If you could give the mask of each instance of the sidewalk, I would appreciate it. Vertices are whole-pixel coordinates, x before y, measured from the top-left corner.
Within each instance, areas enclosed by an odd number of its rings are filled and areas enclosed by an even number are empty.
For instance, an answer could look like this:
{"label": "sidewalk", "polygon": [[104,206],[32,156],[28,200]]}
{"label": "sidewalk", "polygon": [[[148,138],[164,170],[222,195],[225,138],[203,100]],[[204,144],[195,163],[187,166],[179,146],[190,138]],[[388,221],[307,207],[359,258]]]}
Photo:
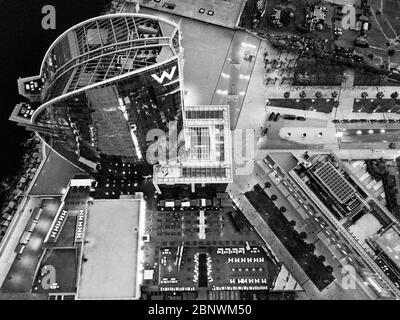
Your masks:
{"label": "sidewalk", "polygon": [[257,232],[272,250],[279,261],[283,263],[296,280],[305,291],[308,299],[322,299],[321,293],[308,277],[300,266],[283,245],[267,224],[259,215],[259,214],[249,202],[246,197],[241,193],[245,191],[235,184],[229,184],[227,191],[232,197],[235,203],[254,227]]}
{"label": "sidewalk", "polygon": [[256,64],[256,58],[253,58],[251,61],[245,59],[246,54],[257,58],[261,41],[246,32],[236,31],[233,37],[227,53],[226,57],[212,100],[211,104],[216,105],[224,105],[229,104],[230,110],[231,128],[235,128],[244,100],[245,95]]}
{"label": "sidewalk", "polygon": [[[213,0],[176,0],[166,1],[162,0],[158,2],[151,0],[139,0],[139,5],[145,7],[168,13],[182,16],[188,18],[194,19],[228,28],[235,29],[244,8],[245,1],[239,0],[211,1]],[[172,5],[169,10],[166,6],[168,3]],[[207,11],[213,11],[213,15],[209,15]],[[198,11],[202,9],[206,10],[202,13]]]}

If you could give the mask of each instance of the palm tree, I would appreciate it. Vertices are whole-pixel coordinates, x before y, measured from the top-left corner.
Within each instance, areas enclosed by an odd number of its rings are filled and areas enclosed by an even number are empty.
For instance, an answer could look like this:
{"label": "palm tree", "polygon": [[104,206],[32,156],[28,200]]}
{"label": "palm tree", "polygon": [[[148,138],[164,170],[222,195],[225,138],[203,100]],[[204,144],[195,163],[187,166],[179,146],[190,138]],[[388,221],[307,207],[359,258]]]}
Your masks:
{"label": "palm tree", "polygon": [[270,188],[271,187],[271,183],[270,182],[266,182],[265,184],[265,188]]}
{"label": "palm tree", "polygon": [[333,271],[333,267],[329,265],[328,264],[325,268],[325,271],[328,273],[332,273]]}
{"label": "palm tree", "polygon": [[274,193],[271,197],[272,202],[273,201],[276,201],[277,199],[277,197]]}
{"label": "palm tree", "polygon": [[364,99],[368,98],[368,93],[366,92],[362,92],[361,97]]}
{"label": "palm tree", "polygon": [[315,245],[311,243],[307,244],[307,250],[311,253],[313,253],[315,249]]}
{"label": "palm tree", "polygon": [[304,240],[307,238],[307,233],[305,232],[301,232],[299,235],[300,238]]}
{"label": "palm tree", "polygon": [[302,98],[305,98],[306,96],[306,95],[305,91],[301,91],[299,95],[301,99]]}
{"label": "palm tree", "polygon": [[284,94],[284,98],[288,99],[290,96],[290,92],[285,92]]}
{"label": "palm tree", "polygon": [[287,211],[285,207],[283,205],[281,208],[280,206],[280,211],[283,213]]}
{"label": "palm tree", "polygon": [[336,108],[340,107],[339,106],[339,101],[334,101],[333,107]]}
{"label": "palm tree", "polygon": [[399,94],[398,93],[397,91],[396,91],[392,93],[391,96],[392,99],[397,99]]}

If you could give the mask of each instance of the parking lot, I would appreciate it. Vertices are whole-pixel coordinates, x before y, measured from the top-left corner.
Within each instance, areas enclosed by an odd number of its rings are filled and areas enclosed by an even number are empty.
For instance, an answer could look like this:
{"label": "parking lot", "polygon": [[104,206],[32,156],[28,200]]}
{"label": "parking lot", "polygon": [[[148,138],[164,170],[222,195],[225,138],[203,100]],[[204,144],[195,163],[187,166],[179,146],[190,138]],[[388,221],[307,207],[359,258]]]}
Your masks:
{"label": "parking lot", "polygon": [[163,211],[148,210],[146,222],[146,231],[150,236],[152,244],[157,244],[161,246],[174,245],[184,242],[188,246],[200,246],[205,245],[209,246],[226,245],[244,245],[246,240],[257,245],[259,239],[257,234],[245,227],[239,233],[235,228],[229,214],[233,209],[225,208],[220,210],[207,210],[204,212],[205,218],[205,239],[200,239],[200,227],[199,210]]}
{"label": "parking lot", "polygon": [[[204,284],[204,276],[207,280],[206,288],[218,290],[232,290],[236,286],[260,287],[253,290],[264,290],[271,285],[278,268],[275,264],[261,248],[263,242],[259,236],[241,217],[241,213],[232,207],[211,208],[203,210],[187,208],[180,210],[153,208],[147,210],[145,233],[149,235],[150,242],[145,242],[144,249],[144,270],[153,270],[155,276],[147,281],[147,285],[160,286],[162,291],[192,291],[199,288],[199,281]],[[201,259],[205,259],[208,270],[205,275],[200,263]],[[182,256],[180,266],[178,261],[180,246],[183,246]],[[202,224],[204,228],[204,233],[201,237]],[[203,271],[202,282],[200,270]],[[200,219],[204,215],[204,222]]]}
{"label": "parking lot", "polygon": [[[279,267],[271,261],[267,254],[263,251],[261,247],[255,246],[249,247],[245,246],[218,247],[184,247],[180,266],[178,270],[176,262],[177,247],[160,248],[160,260],[159,285],[166,288],[171,287],[177,287],[196,288],[201,287],[200,281],[202,271],[207,278],[207,287],[217,290],[228,290],[227,287],[233,288],[238,286],[251,287],[264,287],[264,289],[271,286]],[[199,266],[199,255],[205,255],[206,259],[206,269],[202,270]]]}

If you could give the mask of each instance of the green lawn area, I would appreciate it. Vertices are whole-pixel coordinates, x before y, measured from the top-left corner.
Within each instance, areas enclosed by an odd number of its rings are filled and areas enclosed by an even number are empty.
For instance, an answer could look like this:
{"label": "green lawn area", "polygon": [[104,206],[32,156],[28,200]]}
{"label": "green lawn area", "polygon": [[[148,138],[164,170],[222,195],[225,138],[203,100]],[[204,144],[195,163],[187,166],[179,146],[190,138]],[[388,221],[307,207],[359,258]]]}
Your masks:
{"label": "green lawn area", "polygon": [[319,290],[323,290],[327,286],[334,280],[334,276],[329,272],[331,267],[325,266],[313,252],[315,248],[312,244],[307,244],[294,229],[286,218],[275,205],[274,203],[264,191],[260,185],[255,185],[254,190],[245,193],[246,197],[254,207],[263,217],[275,234],[290,253],[296,260],[313,283],[317,286]]}
{"label": "green lawn area", "polygon": [[306,86],[306,85],[313,86],[340,86],[342,82],[342,78],[345,67],[338,64],[334,64],[330,62],[325,60],[309,59],[299,59],[297,63],[294,76],[293,85]]}
{"label": "green lawn area", "polygon": [[292,97],[289,99],[270,99],[271,104],[270,105],[275,107],[288,108],[308,111],[315,110],[318,112],[331,113],[334,106],[334,100],[330,98],[328,102],[326,99],[319,99],[315,98],[315,99],[308,98],[303,99],[299,97]]}
{"label": "green lawn area", "polygon": [[400,82],[395,81],[391,81],[387,79],[382,75],[375,73],[368,72],[361,70],[355,70],[354,86],[400,86]]}
{"label": "green lawn area", "polygon": [[[389,111],[395,113],[400,111],[400,100],[398,99],[375,99],[376,98],[374,97],[369,97],[372,98],[370,99],[360,99],[357,103],[356,99],[354,102],[353,109],[354,112],[362,112],[373,113],[374,111],[380,113],[385,112],[385,113]],[[370,100],[374,99],[373,101]],[[390,97],[385,97],[388,98]]]}

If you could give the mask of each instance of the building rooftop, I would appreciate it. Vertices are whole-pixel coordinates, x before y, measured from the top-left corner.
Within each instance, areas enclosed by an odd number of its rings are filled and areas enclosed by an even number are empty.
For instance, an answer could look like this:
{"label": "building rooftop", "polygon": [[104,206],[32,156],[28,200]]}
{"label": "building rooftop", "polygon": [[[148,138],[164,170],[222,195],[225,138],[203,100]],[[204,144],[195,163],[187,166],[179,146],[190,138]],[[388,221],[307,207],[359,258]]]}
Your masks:
{"label": "building rooftop", "polygon": [[47,52],[41,66],[40,74],[44,79],[45,84],[42,91],[42,100],[45,102],[59,96],[99,82],[119,76],[155,64],[154,61],[161,62],[178,55],[180,48],[178,26],[164,19],[140,14],[120,14],[106,15],[90,19],[78,24],[66,31],[56,39]]}
{"label": "building rooftop", "polygon": [[141,262],[140,255],[141,240],[142,236],[141,226],[144,222],[144,200],[138,199],[122,199],[94,200],[93,205],[89,206],[88,212],[87,225],[81,270],[79,277],[77,299],[134,299],[140,297],[139,286],[141,274],[138,267]]}
{"label": "building rooftop", "polygon": [[375,241],[386,254],[396,265],[396,266],[400,268],[400,234],[397,228],[392,227],[383,232],[380,237],[378,237]]}
{"label": "building rooftop", "polygon": [[174,159],[154,167],[153,181],[157,184],[201,183],[227,183],[232,181],[231,137],[229,111],[229,106],[219,105],[204,105],[202,106],[187,106],[184,108],[183,127],[185,146],[184,152]]}
{"label": "building rooftop", "polygon": [[353,187],[350,184],[333,165],[331,162],[327,161],[315,169],[315,174],[338,200],[343,203],[347,201],[355,192]]}

